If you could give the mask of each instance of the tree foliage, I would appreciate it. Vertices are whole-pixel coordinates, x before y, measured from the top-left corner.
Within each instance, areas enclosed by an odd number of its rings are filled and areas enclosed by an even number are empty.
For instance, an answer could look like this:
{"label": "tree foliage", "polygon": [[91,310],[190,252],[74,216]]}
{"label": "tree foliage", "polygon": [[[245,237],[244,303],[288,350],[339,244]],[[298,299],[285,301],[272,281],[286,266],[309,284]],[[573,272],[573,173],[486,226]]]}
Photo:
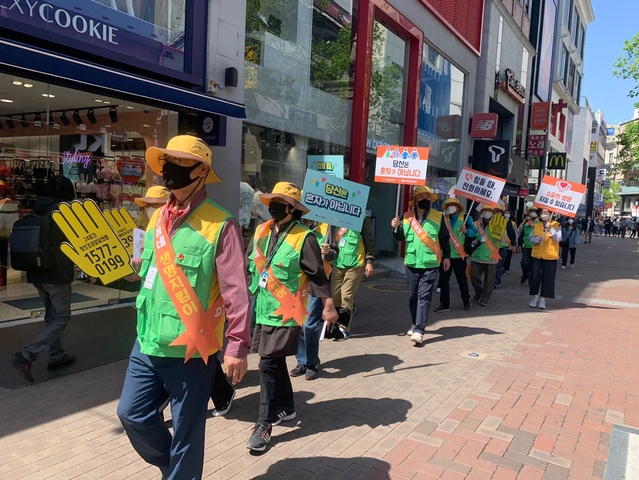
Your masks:
{"label": "tree foliage", "polygon": [[621,197],[620,193],[622,188],[617,182],[612,181],[610,184],[610,189],[602,189],[603,199],[604,205],[608,204],[612,204],[614,205],[619,204]]}
{"label": "tree foliage", "polygon": [[626,124],[624,130],[616,136],[616,141],[619,147],[617,158],[615,164],[610,167],[610,172],[619,175],[623,175],[626,180],[635,180],[639,179],[639,121],[633,121]]}
{"label": "tree foliage", "polygon": [[[631,89],[628,95],[632,98],[639,96],[639,33],[630,40],[625,40],[624,45],[622,49],[622,53],[613,64],[613,75],[620,78],[634,81],[636,85]],[[639,101],[634,105],[639,108]]]}

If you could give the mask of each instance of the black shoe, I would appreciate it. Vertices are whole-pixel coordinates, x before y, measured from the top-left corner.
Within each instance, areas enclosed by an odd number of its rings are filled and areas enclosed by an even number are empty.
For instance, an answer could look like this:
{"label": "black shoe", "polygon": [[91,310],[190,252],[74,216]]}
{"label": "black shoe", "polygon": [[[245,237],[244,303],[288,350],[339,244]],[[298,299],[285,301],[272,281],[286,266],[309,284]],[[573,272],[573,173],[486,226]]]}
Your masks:
{"label": "black shoe", "polygon": [[317,362],[314,366],[310,367],[306,367],[305,378],[307,380],[313,380],[317,378],[319,370],[320,362],[319,358]]}
{"label": "black shoe", "polygon": [[484,307],[487,306],[487,301],[481,301],[480,304],[480,306]]}
{"label": "black shoe", "polygon": [[249,439],[246,444],[246,448],[255,451],[264,451],[271,438],[272,428],[271,424],[267,422],[259,421],[255,426]]}
{"label": "black shoe", "polygon": [[465,301],[464,304],[464,310],[466,311],[471,310],[471,305],[470,301]]}
{"label": "black shoe", "polygon": [[478,302],[480,298],[480,295],[477,294],[473,296],[473,300],[474,302]]}
{"label": "black shoe", "polygon": [[303,365],[297,365],[296,367],[289,372],[291,377],[296,377],[304,375],[306,373],[307,367]]}
{"label": "black shoe", "polygon": [[76,355],[71,355],[65,354],[59,361],[53,362],[48,363],[47,369],[50,371],[54,371],[71,365],[76,361]]}
{"label": "black shoe", "polygon": [[211,415],[213,417],[218,417],[226,415],[230,410],[232,406],[232,404],[236,394],[236,392],[234,391],[229,401],[220,409],[216,408],[212,410]]}
{"label": "black shoe", "polygon": [[31,373],[31,363],[25,358],[21,352],[11,355],[11,362],[21,376],[25,379],[30,383],[34,383],[34,379]]}
{"label": "black shoe", "polygon": [[500,283],[498,284],[494,284],[494,288],[497,289],[501,287],[503,285]]}
{"label": "black shoe", "polygon": [[520,280],[520,284],[524,284],[525,283],[528,281],[528,277],[526,277],[522,276]]}
{"label": "black shoe", "polygon": [[295,411],[289,412],[284,411],[286,410],[280,410],[277,415],[279,417],[270,425],[274,426],[279,425],[282,421],[286,421],[295,419],[296,417],[296,413]]}
{"label": "black shoe", "polygon": [[434,312],[438,313],[443,312],[448,312],[450,311],[450,307],[449,306],[445,306],[441,304],[436,308],[435,307]]}

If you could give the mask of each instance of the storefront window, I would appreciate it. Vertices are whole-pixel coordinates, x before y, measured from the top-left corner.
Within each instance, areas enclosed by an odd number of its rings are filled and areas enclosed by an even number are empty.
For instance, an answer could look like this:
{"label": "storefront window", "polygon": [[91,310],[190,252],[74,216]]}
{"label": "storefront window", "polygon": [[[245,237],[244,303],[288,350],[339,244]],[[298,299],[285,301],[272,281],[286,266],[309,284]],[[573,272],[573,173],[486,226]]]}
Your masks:
{"label": "storefront window", "polygon": [[462,134],[462,108],[465,78],[464,73],[439,54],[432,46],[425,43],[423,53],[418,124],[418,146],[429,146],[430,150],[427,177],[427,184],[444,198],[449,190],[456,182],[460,161],[460,138]]}
{"label": "storefront window", "polygon": [[[137,221],[142,212],[133,199],[144,195],[147,187],[160,183],[160,179],[145,167],[144,157],[146,149],[152,145],[165,145],[169,138],[177,133],[178,113],[152,107],[5,74],[0,74],[0,208],[0,318],[5,320],[29,316],[32,308],[23,309],[15,300],[37,297],[35,289],[26,283],[25,272],[11,270],[7,242],[13,222],[33,208],[36,198],[41,195],[48,178],[61,174],[72,180],[78,199],[93,199],[102,210],[125,207]],[[72,285],[78,301],[73,303],[73,308],[85,308],[136,295],[135,288],[125,281],[116,282],[106,287],[78,281]],[[80,271],[75,275],[81,280]]]}

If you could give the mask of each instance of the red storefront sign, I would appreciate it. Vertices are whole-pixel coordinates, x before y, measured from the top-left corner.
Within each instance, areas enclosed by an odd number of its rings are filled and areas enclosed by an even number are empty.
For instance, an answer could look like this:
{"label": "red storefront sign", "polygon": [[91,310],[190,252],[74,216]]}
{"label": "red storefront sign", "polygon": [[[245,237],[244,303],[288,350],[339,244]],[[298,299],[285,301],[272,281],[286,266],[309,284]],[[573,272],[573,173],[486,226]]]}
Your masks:
{"label": "red storefront sign", "polygon": [[493,138],[497,136],[498,118],[498,114],[494,113],[477,113],[472,116],[471,131],[471,138]]}
{"label": "red storefront sign", "polygon": [[532,105],[531,117],[531,121],[530,130],[547,130],[549,127],[550,110],[551,108],[550,102],[537,102]]}
{"label": "red storefront sign", "polygon": [[530,191],[527,189],[520,189],[518,192],[518,196],[521,197],[527,197],[529,195]]}
{"label": "red storefront sign", "polygon": [[528,140],[528,147],[527,151],[529,156],[541,157],[545,154],[546,144],[546,135],[529,135]]}

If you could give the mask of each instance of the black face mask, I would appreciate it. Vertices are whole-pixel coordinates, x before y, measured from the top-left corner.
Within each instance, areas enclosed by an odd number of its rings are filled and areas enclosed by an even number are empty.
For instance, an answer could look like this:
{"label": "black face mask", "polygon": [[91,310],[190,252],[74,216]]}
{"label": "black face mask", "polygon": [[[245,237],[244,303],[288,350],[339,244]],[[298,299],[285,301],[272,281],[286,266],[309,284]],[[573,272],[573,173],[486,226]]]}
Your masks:
{"label": "black face mask", "polygon": [[200,179],[200,177],[196,177],[195,179],[190,178],[190,174],[202,164],[198,163],[190,167],[181,166],[173,163],[168,162],[163,165],[162,173],[163,179],[167,188],[170,190],[176,190],[184,188],[192,184],[196,181]]}
{"label": "black face mask", "polygon": [[268,208],[270,214],[274,221],[279,223],[287,217],[288,213],[288,206],[280,203],[271,202]]}
{"label": "black face mask", "polygon": [[425,210],[429,210],[431,205],[431,204],[430,200],[424,199],[417,201],[417,206],[421,209]]}

